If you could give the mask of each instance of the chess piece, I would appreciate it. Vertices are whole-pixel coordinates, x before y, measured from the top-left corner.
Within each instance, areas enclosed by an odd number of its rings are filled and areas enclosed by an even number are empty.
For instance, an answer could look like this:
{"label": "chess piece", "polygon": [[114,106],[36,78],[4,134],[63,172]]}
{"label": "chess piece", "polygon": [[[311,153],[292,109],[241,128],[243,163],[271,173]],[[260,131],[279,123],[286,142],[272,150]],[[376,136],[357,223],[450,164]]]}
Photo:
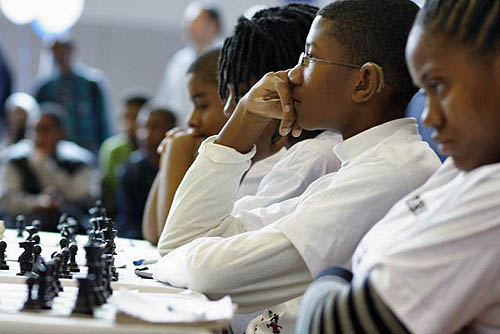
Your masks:
{"label": "chess piece", "polygon": [[31,226],[35,227],[37,230],[37,232],[41,231],[42,224],[40,220],[35,219],[35,220],[32,221]]}
{"label": "chess piece", "polygon": [[30,310],[39,309],[39,305],[38,304],[33,298],[33,290],[37,280],[36,279],[36,274],[32,273],[31,273],[27,279],[27,287],[28,291],[27,295],[28,295],[23,307],[23,310]]}
{"label": "chess piece", "polygon": [[67,247],[69,243],[69,241],[66,237],[62,237],[59,242],[59,243],[61,250]]}
{"label": "chess piece", "polygon": [[51,287],[51,284],[46,265],[42,262],[39,262],[36,268],[36,274],[38,275],[37,280],[38,285],[37,302],[38,306],[43,309],[51,309],[52,305],[52,295],[50,291]]}
{"label": "chess piece", "polygon": [[5,259],[5,252],[7,247],[7,243],[4,241],[0,241],[0,270],[9,270],[9,267]]}
{"label": "chess piece", "polygon": [[38,231],[38,229],[36,227],[32,226],[27,226],[24,230],[28,232],[28,236],[26,240],[29,241],[27,240],[32,240],[34,234],[35,235]]}
{"label": "chess piece", "polygon": [[88,274],[87,278],[78,278],[79,289],[78,292],[77,300],[71,314],[84,314],[93,315],[93,310],[95,306],[94,294],[93,294],[95,278],[93,274]]}
{"label": "chess piece", "polygon": [[35,244],[33,248],[33,265],[35,266],[39,264],[41,258],[40,255],[42,250],[40,245],[36,244]]}
{"label": "chess piece", "polygon": [[54,292],[57,297],[60,291],[61,293],[63,289],[59,279],[62,261],[62,254],[55,251],[52,255],[52,261],[54,268],[53,266]]}
{"label": "chess piece", "polygon": [[25,217],[22,215],[18,215],[15,220],[15,224],[17,229],[17,237],[23,237],[23,234],[25,226]]}
{"label": "chess piece", "polygon": [[114,229],[114,224],[111,218],[105,218],[105,227],[102,231],[106,244],[105,253],[112,255],[111,262],[111,268],[112,278],[111,276],[112,281],[118,281],[119,275],[114,264],[114,257],[116,254],[115,249],[116,251],[116,245],[114,242],[118,230]]}
{"label": "chess piece", "polygon": [[35,246],[35,242],[33,240],[29,240],[27,241],[19,242],[20,247],[24,249],[24,252],[20,255],[18,259],[20,266],[20,272],[16,274],[21,276],[25,275],[31,273],[31,272],[33,268],[33,263],[34,259],[33,252]]}
{"label": "chess piece", "polygon": [[80,272],[80,270],[76,261],[76,256],[78,249],[77,243],[73,242],[68,247],[70,254],[70,261],[68,266],[70,272]]}
{"label": "chess piece", "polygon": [[32,239],[37,245],[40,244],[40,236],[37,234],[35,234],[32,238]]}
{"label": "chess piece", "polygon": [[69,252],[68,248],[64,248],[61,252],[62,256],[62,260],[60,273],[59,277],[62,278],[71,279],[72,277],[72,275],[69,270],[68,265],[69,256]]}
{"label": "chess piece", "polygon": [[92,275],[94,279],[94,284],[91,292],[93,293],[94,297],[94,305],[103,305],[106,301],[105,296],[102,275],[103,277],[103,271],[102,256],[104,249],[104,244],[96,241],[92,241],[84,245],[84,247],[86,254],[86,265],[88,268],[88,276]]}

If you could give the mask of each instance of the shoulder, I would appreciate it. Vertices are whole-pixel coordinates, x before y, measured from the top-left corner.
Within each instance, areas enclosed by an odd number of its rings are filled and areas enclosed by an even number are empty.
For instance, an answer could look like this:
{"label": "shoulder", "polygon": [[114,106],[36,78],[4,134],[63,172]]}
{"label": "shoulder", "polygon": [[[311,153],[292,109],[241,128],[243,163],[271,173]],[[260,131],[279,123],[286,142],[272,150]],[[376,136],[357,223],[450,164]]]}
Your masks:
{"label": "shoulder", "polygon": [[56,151],[56,155],[59,160],[71,163],[82,165],[92,165],[94,162],[94,157],[92,153],[86,149],[72,142],[64,140],[62,140],[57,144]]}
{"label": "shoulder", "polygon": [[32,145],[31,141],[27,140],[22,140],[22,141],[7,147],[4,151],[0,156],[0,161],[4,163],[8,163],[10,162],[27,158],[32,152]]}

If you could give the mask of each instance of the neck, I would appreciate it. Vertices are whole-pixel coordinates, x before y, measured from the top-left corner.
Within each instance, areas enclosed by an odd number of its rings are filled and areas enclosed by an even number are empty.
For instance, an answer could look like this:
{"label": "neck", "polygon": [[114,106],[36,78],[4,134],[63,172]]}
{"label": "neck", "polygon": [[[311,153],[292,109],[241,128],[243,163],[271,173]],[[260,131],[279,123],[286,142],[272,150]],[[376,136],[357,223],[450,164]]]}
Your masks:
{"label": "neck", "polygon": [[385,123],[390,121],[404,117],[404,112],[401,112],[401,107],[395,107],[386,106],[386,107],[377,109],[356,111],[356,113],[361,116],[356,119],[352,119],[346,126],[342,131],[342,135],[344,140],[345,140],[371,128]]}

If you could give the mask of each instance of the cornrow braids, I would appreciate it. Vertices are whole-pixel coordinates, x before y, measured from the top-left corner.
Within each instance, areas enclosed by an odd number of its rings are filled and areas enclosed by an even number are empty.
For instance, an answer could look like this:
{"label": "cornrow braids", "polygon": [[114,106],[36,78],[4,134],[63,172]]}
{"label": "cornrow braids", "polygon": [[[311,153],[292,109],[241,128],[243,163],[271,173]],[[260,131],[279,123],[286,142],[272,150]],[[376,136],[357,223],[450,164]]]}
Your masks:
{"label": "cornrow braids", "polygon": [[218,76],[219,80],[219,94],[222,100],[226,99],[228,95],[228,85],[232,85],[237,103],[240,96],[239,85],[242,83],[246,85],[246,90],[250,89],[252,79],[259,79],[268,72],[287,69],[295,66],[300,54],[303,50],[309,29],[319,8],[304,4],[290,4],[285,6],[266,8],[255,13],[251,19],[241,16],[235,26],[233,35],[225,39],[220,56]]}
{"label": "cornrow braids", "polygon": [[416,23],[427,31],[434,33],[443,34],[456,40],[472,45],[478,50],[483,52],[496,51],[500,48],[500,0],[427,0],[417,16]]}

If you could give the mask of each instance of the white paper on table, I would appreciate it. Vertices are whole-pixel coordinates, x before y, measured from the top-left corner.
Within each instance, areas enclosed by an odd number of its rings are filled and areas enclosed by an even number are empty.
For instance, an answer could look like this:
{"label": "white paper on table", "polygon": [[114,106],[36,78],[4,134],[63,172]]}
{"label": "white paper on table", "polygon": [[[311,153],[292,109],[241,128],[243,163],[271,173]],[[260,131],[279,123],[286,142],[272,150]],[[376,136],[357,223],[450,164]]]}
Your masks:
{"label": "white paper on table", "polygon": [[121,291],[115,296],[114,303],[116,307],[117,314],[129,316],[150,323],[186,323],[229,322],[233,318],[235,309],[230,297],[227,296],[217,301],[209,301],[187,296],[177,294],[141,293],[135,293],[127,291]]}

